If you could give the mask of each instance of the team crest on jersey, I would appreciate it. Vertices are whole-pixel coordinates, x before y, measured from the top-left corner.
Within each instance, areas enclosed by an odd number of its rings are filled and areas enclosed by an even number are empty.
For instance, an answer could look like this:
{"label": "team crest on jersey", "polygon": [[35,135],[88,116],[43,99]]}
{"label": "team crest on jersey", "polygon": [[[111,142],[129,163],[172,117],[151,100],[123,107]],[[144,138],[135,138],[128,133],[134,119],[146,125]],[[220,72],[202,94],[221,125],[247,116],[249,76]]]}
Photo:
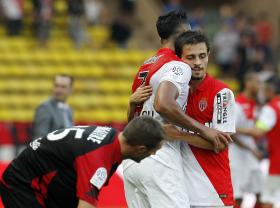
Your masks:
{"label": "team crest on jersey", "polygon": [[199,102],[199,109],[201,112],[205,110],[207,107],[207,99],[206,98],[202,98]]}

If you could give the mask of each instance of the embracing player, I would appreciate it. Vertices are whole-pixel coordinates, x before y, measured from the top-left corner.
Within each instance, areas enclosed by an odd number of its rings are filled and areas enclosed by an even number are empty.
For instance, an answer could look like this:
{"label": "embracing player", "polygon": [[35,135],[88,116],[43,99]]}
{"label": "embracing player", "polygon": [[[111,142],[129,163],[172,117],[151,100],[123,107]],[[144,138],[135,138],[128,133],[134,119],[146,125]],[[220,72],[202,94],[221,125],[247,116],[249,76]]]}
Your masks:
{"label": "embracing player", "polygon": [[[149,98],[144,103],[137,106],[139,103],[131,99],[130,106],[128,113],[128,119],[136,115],[149,115],[163,122],[169,122],[178,126],[197,132],[202,136],[218,146],[222,141],[227,144],[231,140],[228,135],[217,130],[211,129],[199,123],[184,113],[182,109],[185,107],[189,92],[189,82],[191,78],[191,68],[176,56],[174,50],[174,41],[181,33],[187,30],[187,17],[185,13],[179,10],[171,12],[158,18],[157,25],[157,29],[161,40],[162,46],[156,55],[147,60],[140,68],[134,80],[132,90],[136,93],[132,97],[137,97],[137,89],[143,92],[141,99]],[[144,160],[139,165],[131,161],[124,162],[124,173],[126,198],[129,207],[156,207],[167,208],[172,207],[177,208],[189,207],[187,188],[182,165],[181,146],[181,142],[167,142],[155,155]],[[151,86],[151,90],[149,87],[142,87],[143,84]]]}

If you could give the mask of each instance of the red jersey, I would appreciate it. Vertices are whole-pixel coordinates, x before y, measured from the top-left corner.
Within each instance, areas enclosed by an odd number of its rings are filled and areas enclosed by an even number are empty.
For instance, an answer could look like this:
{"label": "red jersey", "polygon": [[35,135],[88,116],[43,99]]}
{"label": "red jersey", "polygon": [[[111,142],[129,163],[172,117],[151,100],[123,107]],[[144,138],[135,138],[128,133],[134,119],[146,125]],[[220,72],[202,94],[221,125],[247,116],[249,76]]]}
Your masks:
{"label": "red jersey", "polygon": [[[228,155],[228,149],[225,150],[217,154],[212,151],[200,149],[186,144],[183,148],[184,164],[186,177],[188,177],[188,184],[190,203],[193,206],[228,206],[233,205],[233,193]],[[231,90],[222,82],[214,79],[207,74],[205,78],[194,92],[190,93],[187,104],[186,113],[191,117],[201,123],[224,132],[235,133],[234,110],[234,96]]]}
{"label": "red jersey", "polygon": [[267,133],[266,135],[268,140],[268,149],[270,164],[269,170],[269,174],[274,175],[280,175],[280,96],[273,98],[266,106],[263,107],[263,108],[258,119],[257,125],[258,127],[258,123],[262,123],[265,126]]}
{"label": "red jersey", "polygon": [[[132,86],[132,92],[134,93],[138,87],[144,83],[149,86],[151,77],[160,69],[163,65],[172,61],[178,61],[183,63],[176,55],[174,51],[172,49],[166,48],[162,48],[157,51],[156,55],[155,55],[144,62],[144,63],[139,69],[137,73],[134,78],[134,80]],[[143,105],[139,105],[136,109],[135,116],[139,115],[142,109]]]}
{"label": "red jersey", "polygon": [[110,178],[122,160],[120,147],[117,130],[109,127],[91,126],[79,126],[57,130],[35,140],[15,159],[11,163],[3,174],[3,179],[0,190],[3,202],[8,207],[20,208],[41,207],[50,207],[73,208],[77,208],[79,199],[81,199],[93,205],[96,204],[99,192],[102,187],[107,184]]}

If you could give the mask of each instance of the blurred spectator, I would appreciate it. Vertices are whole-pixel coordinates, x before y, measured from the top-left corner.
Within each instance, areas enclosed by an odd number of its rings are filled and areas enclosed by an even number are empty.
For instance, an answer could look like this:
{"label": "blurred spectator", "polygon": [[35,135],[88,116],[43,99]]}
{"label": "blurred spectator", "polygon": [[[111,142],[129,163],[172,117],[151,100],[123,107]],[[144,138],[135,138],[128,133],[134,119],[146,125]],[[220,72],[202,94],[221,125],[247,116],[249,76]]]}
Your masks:
{"label": "blurred spectator", "polygon": [[51,21],[53,17],[53,0],[33,0],[34,14],[35,15],[34,20],[34,28],[35,34],[39,42],[39,45],[42,46],[46,46],[50,36],[51,22]]}
{"label": "blurred spectator", "polygon": [[255,26],[257,37],[258,44],[263,45],[261,46],[266,46],[268,47],[270,45],[272,37],[273,27],[271,23],[272,22],[269,22],[267,13],[265,12],[263,12],[260,14]]}
{"label": "blurred spectator", "polygon": [[104,10],[104,5],[102,1],[98,0],[84,0],[85,10],[85,14],[87,22],[91,25],[95,25],[100,23],[100,19],[102,15],[102,11]]}
{"label": "blurred spectator", "polygon": [[23,0],[0,0],[0,3],[2,3],[2,7],[4,15],[6,19],[6,24],[7,34],[11,36],[18,35],[21,33],[22,29],[23,7]]}
{"label": "blurred spectator", "polygon": [[205,22],[204,15],[205,15],[204,10],[203,8],[196,8],[193,12],[191,16],[190,17],[190,24],[192,29],[195,30],[203,30],[205,26]]}
{"label": "blurred spectator", "polygon": [[132,26],[134,18],[135,8],[135,1],[133,0],[121,0],[120,7],[120,11],[118,17],[113,22],[111,26],[111,40],[117,43],[118,47],[122,48],[126,48],[127,47],[127,43],[132,34]]}
{"label": "blurred spectator", "polygon": [[84,0],[68,0],[68,4],[69,22],[69,32],[70,36],[74,43],[76,48],[79,49],[82,47],[85,42],[89,39],[86,33],[86,28],[85,9]]}
{"label": "blurred spectator", "polygon": [[256,48],[255,36],[255,32],[249,29],[242,31],[242,33],[240,35],[240,42],[237,49],[236,69],[236,78],[239,80],[243,80],[243,77],[250,68],[250,65],[255,58]]}
{"label": "blurred spectator", "polygon": [[66,103],[67,98],[71,94],[72,90],[73,81],[73,77],[63,74],[61,74],[54,77],[54,86],[53,95],[46,101],[41,104],[36,110],[33,126],[33,139],[37,138],[49,132],[59,129],[69,127],[73,125],[73,115],[72,110]]}
{"label": "blurred spectator", "polygon": [[214,37],[214,49],[217,63],[224,74],[228,74],[232,75],[233,73],[233,65],[236,59],[236,57],[237,48],[239,41],[239,37],[238,33],[234,30],[232,21],[229,19],[225,20],[220,31],[218,31]]}
{"label": "blurred spectator", "polygon": [[165,0],[164,2],[163,9],[163,13],[167,13],[173,10],[181,9],[182,7],[182,0]]}

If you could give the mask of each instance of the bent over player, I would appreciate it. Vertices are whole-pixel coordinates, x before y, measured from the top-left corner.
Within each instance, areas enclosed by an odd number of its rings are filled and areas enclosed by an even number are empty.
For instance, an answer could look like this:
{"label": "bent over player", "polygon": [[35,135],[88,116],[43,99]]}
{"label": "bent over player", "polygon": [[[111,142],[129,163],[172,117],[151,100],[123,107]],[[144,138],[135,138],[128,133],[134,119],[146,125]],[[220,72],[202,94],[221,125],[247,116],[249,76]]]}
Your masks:
{"label": "bent over player", "polygon": [[114,129],[110,127],[94,126],[76,126],[69,128],[54,131],[43,137],[38,138],[31,143],[29,147],[25,150],[14,160],[11,163],[3,174],[3,180],[0,187],[2,200],[6,208],[94,208],[97,201],[99,192],[103,186],[108,184],[109,179],[123,159],[130,158],[137,162],[154,153],[161,146],[161,142],[164,138],[164,133],[160,124],[155,120],[148,116],[135,118],[125,127],[124,131],[119,133]]}

